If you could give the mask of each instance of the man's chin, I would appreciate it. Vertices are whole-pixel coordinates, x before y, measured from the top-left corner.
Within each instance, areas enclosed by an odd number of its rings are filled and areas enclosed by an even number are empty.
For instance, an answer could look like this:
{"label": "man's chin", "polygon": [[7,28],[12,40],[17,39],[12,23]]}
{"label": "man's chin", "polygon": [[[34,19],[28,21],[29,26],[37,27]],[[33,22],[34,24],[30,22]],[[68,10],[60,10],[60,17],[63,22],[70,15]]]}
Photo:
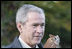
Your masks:
{"label": "man's chin", "polygon": [[35,44],[39,44],[41,41],[41,37],[40,39],[36,38],[33,40],[34,45]]}
{"label": "man's chin", "polygon": [[35,41],[35,44],[39,44],[41,41],[40,39],[39,41]]}

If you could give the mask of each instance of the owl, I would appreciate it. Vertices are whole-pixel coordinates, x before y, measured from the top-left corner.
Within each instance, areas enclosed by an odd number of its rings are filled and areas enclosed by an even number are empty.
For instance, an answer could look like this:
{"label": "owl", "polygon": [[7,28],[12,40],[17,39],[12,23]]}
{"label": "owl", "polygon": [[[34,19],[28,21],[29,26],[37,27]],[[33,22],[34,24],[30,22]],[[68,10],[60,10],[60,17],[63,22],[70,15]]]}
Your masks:
{"label": "owl", "polygon": [[44,48],[60,48],[60,43],[59,45],[60,41],[60,38],[57,34],[56,36],[51,34],[49,34],[50,39],[49,37],[44,45]]}

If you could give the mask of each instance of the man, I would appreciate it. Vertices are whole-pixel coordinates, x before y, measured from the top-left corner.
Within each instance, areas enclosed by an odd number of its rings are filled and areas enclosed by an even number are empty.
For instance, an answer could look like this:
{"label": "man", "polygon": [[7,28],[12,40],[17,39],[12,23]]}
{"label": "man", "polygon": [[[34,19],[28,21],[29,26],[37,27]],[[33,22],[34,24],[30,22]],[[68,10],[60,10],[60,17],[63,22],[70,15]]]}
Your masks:
{"label": "man", "polygon": [[[44,35],[45,25],[45,16],[44,11],[40,8],[36,6],[27,4],[24,5],[18,9],[16,16],[16,21],[17,29],[19,30],[20,34],[19,36],[15,38],[14,42],[5,48],[43,48],[43,45],[42,47],[41,41]],[[51,41],[51,38],[49,38],[44,47],[45,48],[56,48],[56,44],[51,43],[52,39]]]}
{"label": "man", "polygon": [[24,5],[18,9],[16,16],[16,21],[17,29],[19,30],[20,34],[19,36],[15,38],[14,42],[5,48],[43,48],[42,43],[41,45],[41,41],[44,35],[45,23],[45,16],[44,11],[40,8],[33,5],[26,4]]}

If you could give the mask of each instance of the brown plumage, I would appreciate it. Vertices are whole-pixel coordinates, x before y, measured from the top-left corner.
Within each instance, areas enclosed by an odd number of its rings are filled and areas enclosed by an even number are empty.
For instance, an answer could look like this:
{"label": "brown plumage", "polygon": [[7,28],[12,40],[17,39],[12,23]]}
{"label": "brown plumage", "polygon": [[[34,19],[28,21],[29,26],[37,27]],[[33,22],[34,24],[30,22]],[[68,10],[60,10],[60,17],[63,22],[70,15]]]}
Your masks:
{"label": "brown plumage", "polygon": [[49,35],[50,39],[49,37],[44,45],[44,48],[59,48],[59,41],[55,41],[60,38],[59,37],[57,34],[57,36],[50,34]]}

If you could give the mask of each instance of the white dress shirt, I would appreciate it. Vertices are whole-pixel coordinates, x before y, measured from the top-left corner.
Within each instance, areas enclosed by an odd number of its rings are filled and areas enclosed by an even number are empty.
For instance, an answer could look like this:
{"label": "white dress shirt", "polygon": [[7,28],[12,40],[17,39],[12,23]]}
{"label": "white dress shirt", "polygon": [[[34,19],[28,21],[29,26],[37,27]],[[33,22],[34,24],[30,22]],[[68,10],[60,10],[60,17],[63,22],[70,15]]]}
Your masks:
{"label": "white dress shirt", "polygon": [[[19,36],[19,40],[23,48],[32,48],[26,43],[25,43]],[[37,44],[36,47],[37,48],[39,48]]]}

